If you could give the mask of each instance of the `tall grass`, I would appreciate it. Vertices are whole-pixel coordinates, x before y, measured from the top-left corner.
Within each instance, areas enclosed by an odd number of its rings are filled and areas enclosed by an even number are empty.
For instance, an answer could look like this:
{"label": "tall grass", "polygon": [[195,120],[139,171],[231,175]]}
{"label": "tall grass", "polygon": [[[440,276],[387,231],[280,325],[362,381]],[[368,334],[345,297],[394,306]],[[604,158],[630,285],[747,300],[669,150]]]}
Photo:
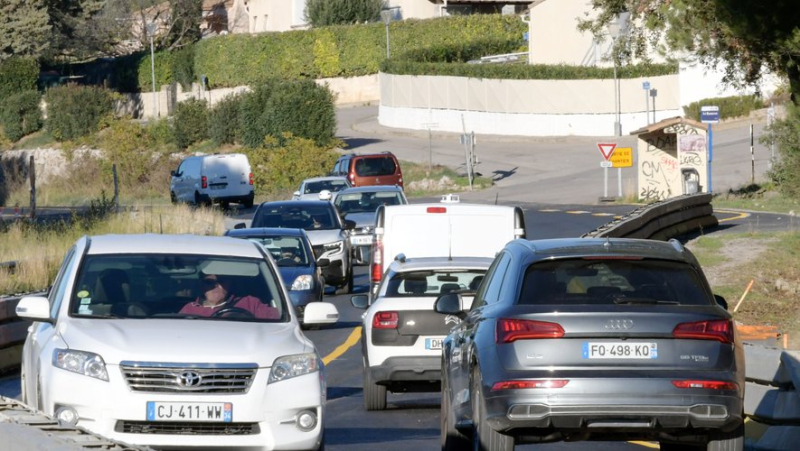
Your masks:
{"label": "tall grass", "polygon": [[195,208],[184,205],[153,207],[138,205],[128,211],[117,213],[112,213],[100,220],[90,220],[75,218],[72,225],[61,224],[52,224],[48,226],[37,226],[24,222],[12,223],[5,232],[0,234],[0,253],[3,261],[17,261],[16,271],[11,272],[0,269],[0,293],[9,294],[44,290],[51,284],[66,252],[81,236],[88,235],[150,233],[177,234],[222,235],[225,229],[223,213],[217,209]]}

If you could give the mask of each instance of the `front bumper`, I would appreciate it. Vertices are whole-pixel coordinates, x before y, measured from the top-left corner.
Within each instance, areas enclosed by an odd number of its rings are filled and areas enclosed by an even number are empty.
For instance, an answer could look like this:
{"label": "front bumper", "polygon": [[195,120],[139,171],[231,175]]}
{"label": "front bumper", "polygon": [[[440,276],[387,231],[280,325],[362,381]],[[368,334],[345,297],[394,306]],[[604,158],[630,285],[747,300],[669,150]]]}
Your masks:
{"label": "front bumper", "polygon": [[[108,438],[136,445],[143,445],[161,448],[182,448],[249,447],[262,450],[297,449],[313,449],[321,442],[325,394],[324,380],[321,371],[267,385],[269,368],[259,368],[247,393],[237,394],[150,393],[130,391],[118,366],[108,365],[110,382],[106,382],[58,369],[52,369],[52,375],[42,380],[46,413],[53,414],[57,406],[69,406],[75,409],[80,417],[78,425]],[[232,423],[148,422],[146,408],[148,401],[163,402],[215,402],[232,403]],[[318,422],[314,429],[306,432],[299,429],[295,421],[298,413],[304,410],[316,411]]]}
{"label": "front bumper", "polygon": [[308,290],[289,290],[289,296],[292,303],[296,308],[300,307],[304,307],[312,302],[320,301],[322,298],[321,287]]}

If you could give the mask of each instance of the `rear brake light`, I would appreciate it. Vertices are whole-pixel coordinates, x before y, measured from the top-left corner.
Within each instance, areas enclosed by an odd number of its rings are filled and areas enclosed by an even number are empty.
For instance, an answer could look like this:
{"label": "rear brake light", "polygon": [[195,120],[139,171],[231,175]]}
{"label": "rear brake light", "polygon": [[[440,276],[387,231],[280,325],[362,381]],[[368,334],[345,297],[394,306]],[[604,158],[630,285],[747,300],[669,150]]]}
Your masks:
{"label": "rear brake light", "polygon": [[529,389],[552,388],[562,388],[568,384],[569,380],[514,380],[512,381],[504,381],[495,383],[492,387],[492,391],[515,389]]}
{"label": "rear brake light", "polygon": [[428,207],[427,209],[427,213],[446,213],[447,211],[446,207]]}
{"label": "rear brake light", "polygon": [[382,312],[377,312],[373,318],[373,324],[372,322],[373,329],[396,329],[398,325],[399,317],[398,313],[395,311],[380,311]]}
{"label": "rear brake light", "polygon": [[355,187],[356,185],[355,177],[355,173],[353,172],[352,172],[348,174],[348,179],[349,179],[352,186]]}
{"label": "rear brake light", "polygon": [[564,330],[559,324],[550,322],[512,319],[499,319],[496,328],[496,343],[510,343],[517,340],[526,339],[538,339],[559,338],[564,336]]}
{"label": "rear brake light", "polygon": [[716,340],[725,343],[733,343],[734,339],[733,324],[731,320],[713,320],[709,321],[703,321],[683,323],[676,326],[673,331],[673,337],[678,338],[709,340]]}
{"label": "rear brake light", "polygon": [[254,185],[254,176],[252,172],[250,173],[249,174],[249,185]]}
{"label": "rear brake light", "polygon": [[372,253],[371,280],[374,283],[380,283],[382,276],[382,264],[383,244],[381,235],[376,235],[375,242],[373,246]]}
{"label": "rear brake light", "polygon": [[201,179],[201,186],[204,190],[205,189],[208,187],[208,183],[207,178],[206,176],[202,176]]}
{"label": "rear brake light", "polygon": [[738,386],[735,382],[721,381],[693,380],[675,380],[671,383],[678,388],[696,388],[716,390],[738,390]]}

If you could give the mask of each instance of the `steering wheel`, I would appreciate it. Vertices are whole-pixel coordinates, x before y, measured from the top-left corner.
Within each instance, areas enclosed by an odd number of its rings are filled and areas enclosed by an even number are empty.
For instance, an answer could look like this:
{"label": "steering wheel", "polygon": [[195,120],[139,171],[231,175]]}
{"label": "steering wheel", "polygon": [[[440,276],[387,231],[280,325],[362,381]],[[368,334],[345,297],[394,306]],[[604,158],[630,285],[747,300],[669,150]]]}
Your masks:
{"label": "steering wheel", "polygon": [[255,318],[254,314],[248,310],[242,308],[234,307],[227,307],[229,308],[224,308],[212,314],[211,317],[221,317],[226,315],[231,314],[235,317],[239,316],[247,318]]}

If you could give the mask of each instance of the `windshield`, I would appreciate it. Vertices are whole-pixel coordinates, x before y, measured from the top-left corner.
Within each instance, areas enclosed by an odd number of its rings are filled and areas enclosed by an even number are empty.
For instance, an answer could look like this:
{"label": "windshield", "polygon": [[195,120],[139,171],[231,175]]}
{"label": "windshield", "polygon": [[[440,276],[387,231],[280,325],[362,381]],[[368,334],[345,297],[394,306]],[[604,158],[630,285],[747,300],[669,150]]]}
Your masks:
{"label": "windshield", "polygon": [[158,318],[213,319],[270,322],[284,322],[289,320],[289,313],[282,296],[278,279],[264,259],[195,255],[127,255],[95,255],[87,256],[78,275],[69,306],[70,315],[78,317],[107,318]]}
{"label": "windshield", "polygon": [[633,259],[561,259],[532,264],[526,271],[518,303],[525,304],[654,304],[679,305],[713,305],[714,302],[698,274],[690,265],[672,261]]}
{"label": "windshield", "polygon": [[442,270],[427,270],[396,273],[389,277],[384,297],[434,297],[454,291],[461,290],[474,291],[480,283],[486,271],[485,269],[458,270],[440,269]]}
{"label": "windshield", "polygon": [[335,205],[343,215],[354,213],[371,213],[376,211],[379,206],[384,205],[399,205],[404,203],[401,193],[397,192],[358,192],[356,193],[343,193],[337,196],[334,202]]}
{"label": "windshield", "polygon": [[351,186],[344,180],[325,180],[321,181],[310,182],[306,183],[304,189],[303,194],[312,194],[321,192],[323,190],[327,190],[333,192],[338,192]]}
{"label": "windshield", "polygon": [[300,238],[294,237],[287,237],[252,237],[248,239],[262,245],[273,257],[279,267],[308,266],[309,262],[308,255]]}
{"label": "windshield", "polygon": [[283,206],[259,208],[256,217],[253,219],[251,227],[299,228],[311,231],[316,230],[326,230],[341,229],[335,210],[329,202],[319,202],[319,205],[303,206]]}

